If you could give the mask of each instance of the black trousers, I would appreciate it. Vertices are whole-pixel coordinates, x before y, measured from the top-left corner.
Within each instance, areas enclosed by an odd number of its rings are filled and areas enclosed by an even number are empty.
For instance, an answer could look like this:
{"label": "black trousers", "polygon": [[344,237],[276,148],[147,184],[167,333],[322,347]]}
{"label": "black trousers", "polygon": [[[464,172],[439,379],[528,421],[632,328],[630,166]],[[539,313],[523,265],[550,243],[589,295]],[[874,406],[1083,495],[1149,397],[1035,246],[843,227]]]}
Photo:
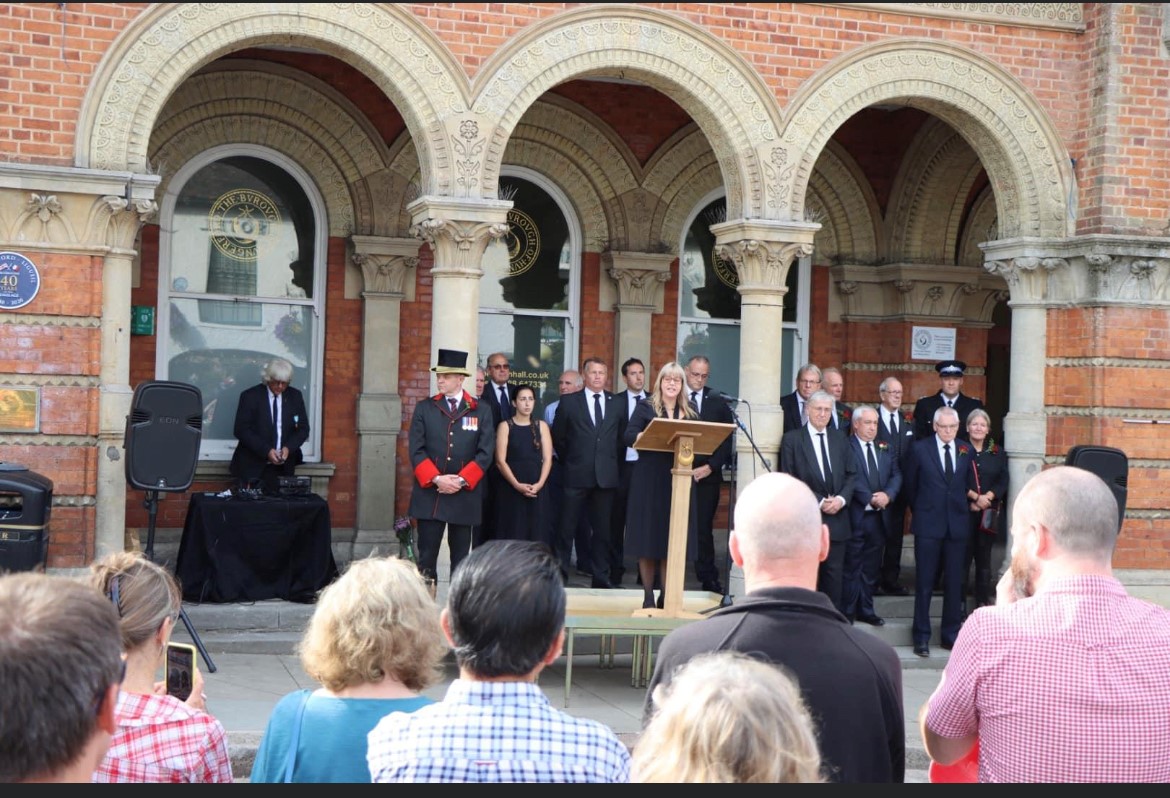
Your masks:
{"label": "black trousers", "polygon": [[991,555],[997,536],[988,534],[978,529],[982,512],[972,512],[968,544],[964,565],[964,578],[963,593],[964,597],[968,594],[967,581],[972,560],[975,564],[974,585],[974,601],[972,609],[994,603],[991,566]]}
{"label": "black trousers", "polygon": [[[568,561],[568,553],[583,510],[587,514],[592,532],[591,541],[591,556],[593,581],[607,581],[609,572],[610,542],[610,526],[612,518],[612,510],[616,488],[577,488],[566,486],[564,490],[564,498],[557,552],[562,564]],[[578,559],[578,568],[582,564]]]}
{"label": "black trousers", "polygon": [[704,481],[696,484],[694,495],[696,506],[696,531],[697,543],[695,565],[695,574],[702,586],[720,583],[720,570],[715,561],[715,555],[713,531],[715,517],[719,503],[721,484],[717,482],[708,483]]}
{"label": "black trousers", "polygon": [[890,504],[888,511],[890,524],[885,533],[884,548],[882,555],[879,577],[879,585],[883,587],[893,587],[899,583],[904,538],[903,533],[907,504],[904,498],[900,497]]}
{"label": "black trousers", "polygon": [[448,544],[450,555],[451,575],[469,551],[472,537],[472,526],[451,524],[442,521],[430,519],[417,519],[419,541],[418,562],[419,571],[427,578],[437,579],[437,563],[445,528],[448,533]]}
{"label": "black trousers", "polygon": [[617,583],[623,578],[625,571],[624,539],[629,492],[629,479],[636,461],[623,461],[619,466],[619,484],[615,493],[610,531],[610,537],[609,572],[611,581]]}
{"label": "black trousers", "polygon": [[845,610],[843,604],[843,583],[845,555],[849,544],[849,540],[832,540],[827,558],[820,565],[818,569],[817,591],[826,594],[836,608],[844,614]]}

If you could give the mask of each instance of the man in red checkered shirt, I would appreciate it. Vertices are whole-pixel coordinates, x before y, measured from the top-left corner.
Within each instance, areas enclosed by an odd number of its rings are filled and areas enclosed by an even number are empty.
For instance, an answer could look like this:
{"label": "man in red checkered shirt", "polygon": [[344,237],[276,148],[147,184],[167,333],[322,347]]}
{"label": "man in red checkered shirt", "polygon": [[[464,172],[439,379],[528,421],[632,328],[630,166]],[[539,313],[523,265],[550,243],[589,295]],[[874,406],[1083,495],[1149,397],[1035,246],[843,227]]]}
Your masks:
{"label": "man in red checkered shirt", "polygon": [[1118,505],[1103,480],[1083,469],[1060,465],[1036,475],[1021,490],[1013,509],[1011,570],[1000,581],[997,605],[976,610],[962,626],[939,686],[923,708],[920,731],[932,760],[944,765],[960,760],[977,741],[980,782],[1170,782],[1170,610],[1129,596],[1110,568],[1118,529]]}

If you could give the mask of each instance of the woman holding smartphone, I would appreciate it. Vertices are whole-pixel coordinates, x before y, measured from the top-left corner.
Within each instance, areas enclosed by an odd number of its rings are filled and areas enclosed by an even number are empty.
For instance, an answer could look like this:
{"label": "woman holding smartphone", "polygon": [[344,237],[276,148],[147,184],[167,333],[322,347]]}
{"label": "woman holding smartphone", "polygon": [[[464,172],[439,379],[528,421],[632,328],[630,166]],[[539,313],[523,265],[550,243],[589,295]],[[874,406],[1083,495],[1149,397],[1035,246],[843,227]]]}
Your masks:
{"label": "woman holding smartphone", "polygon": [[[178,584],[169,571],[137,554],[119,551],[91,564],[91,584],[109,598],[119,613],[126,670],[116,710],[119,727],[93,780],[97,782],[139,783],[229,783],[233,780],[224,726],[206,711],[202,677],[193,661],[190,670],[190,694],[184,701],[166,692],[168,682],[157,680],[160,670],[166,668],[167,645],[181,609],[181,596]],[[182,683],[185,669],[177,668],[176,678]]]}

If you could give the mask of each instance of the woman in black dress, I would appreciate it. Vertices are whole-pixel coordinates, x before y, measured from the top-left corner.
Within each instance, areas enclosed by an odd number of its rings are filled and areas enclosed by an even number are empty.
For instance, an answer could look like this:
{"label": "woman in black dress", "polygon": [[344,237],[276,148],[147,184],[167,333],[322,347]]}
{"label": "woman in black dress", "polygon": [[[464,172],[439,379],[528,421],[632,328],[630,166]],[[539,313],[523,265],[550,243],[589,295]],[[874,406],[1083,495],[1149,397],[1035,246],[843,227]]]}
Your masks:
{"label": "woman in black dress", "polygon": [[981,530],[980,521],[984,510],[993,507],[1002,508],[1008,485],[1008,466],[1006,453],[989,436],[990,416],[981,408],[970,411],[966,422],[967,438],[973,449],[972,468],[967,474],[968,495],[971,521],[966,559],[965,578],[973,558],[975,563],[974,604],[976,608],[993,603],[991,576],[991,552],[997,537],[998,521],[995,534]]}
{"label": "woman in black dress", "polygon": [[515,391],[512,402],[515,411],[513,416],[498,426],[496,436],[496,462],[500,478],[496,506],[495,538],[527,540],[545,542],[545,533],[548,495],[544,488],[551,470],[553,449],[549,427],[542,419],[532,417],[536,403],[534,389],[528,385],[519,385]]}
{"label": "woman in black dress", "polygon": [[[674,455],[670,452],[641,451],[631,473],[629,490],[630,500],[627,507],[625,552],[637,558],[639,572],[644,590],[644,607],[655,607],[653,590],[658,580],[662,580],[657,606],[662,607],[668,545]],[[697,420],[697,413],[682,397],[684,374],[682,366],[672,361],[660,369],[651,395],[637,404],[625,430],[624,446],[633,446],[640,434],[655,417]],[[696,544],[694,485],[691,481],[690,521],[688,525],[687,560],[693,560]]]}

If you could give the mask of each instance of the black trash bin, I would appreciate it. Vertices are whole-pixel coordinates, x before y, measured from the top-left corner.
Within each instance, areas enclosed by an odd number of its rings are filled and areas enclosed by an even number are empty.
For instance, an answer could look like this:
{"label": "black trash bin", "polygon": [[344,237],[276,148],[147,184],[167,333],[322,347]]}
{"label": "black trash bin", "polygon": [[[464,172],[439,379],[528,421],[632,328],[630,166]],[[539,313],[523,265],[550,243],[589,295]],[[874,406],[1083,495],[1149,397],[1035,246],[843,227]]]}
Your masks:
{"label": "black trash bin", "polygon": [[48,528],[52,500],[53,482],[45,476],[13,464],[0,464],[0,572],[30,571],[44,568],[47,560]]}

